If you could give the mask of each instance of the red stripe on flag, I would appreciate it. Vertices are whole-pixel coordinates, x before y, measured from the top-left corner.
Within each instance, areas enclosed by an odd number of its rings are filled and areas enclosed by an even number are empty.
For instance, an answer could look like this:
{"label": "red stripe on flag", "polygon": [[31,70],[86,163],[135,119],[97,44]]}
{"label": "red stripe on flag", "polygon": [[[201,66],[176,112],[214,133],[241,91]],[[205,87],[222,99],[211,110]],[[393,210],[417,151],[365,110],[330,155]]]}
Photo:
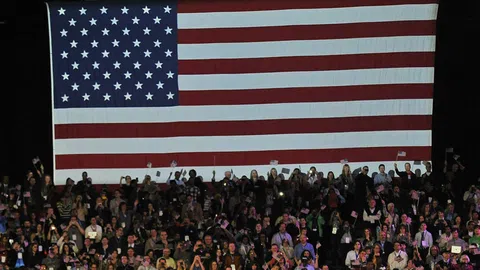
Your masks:
{"label": "red stripe on flag", "polygon": [[261,58],[233,59],[191,60],[179,60],[179,74],[224,74],[247,73],[278,72],[301,71],[343,70],[356,69],[387,68],[412,67],[433,67],[435,57],[434,52],[413,52],[409,53],[390,53],[368,54],[340,55],[289,57]]}
{"label": "red stripe on flag", "polygon": [[[430,130],[432,118],[430,115],[412,115],[408,116],[384,116],[306,119],[259,120],[255,121],[232,121],[198,122],[154,123],[130,123],[108,124],[73,124],[55,125],[55,131],[56,139],[91,138],[145,138],[189,136],[224,136],[247,135],[286,134],[311,133],[354,132],[383,130],[381,131],[394,130]],[[290,129],[284,127],[294,127],[296,128]]]}
{"label": "red stripe on flag", "polygon": [[[431,153],[431,146],[423,147],[393,147],[330,149],[294,150],[264,151],[234,152],[171,153],[165,154],[160,153],[154,154],[94,154],[60,155],[56,155],[56,169],[113,168],[144,168],[147,162],[151,162],[161,167],[169,167],[172,160],[176,160],[183,166],[193,167],[196,166],[237,166],[267,164],[271,159],[281,160],[283,164],[299,164],[338,163],[341,159],[348,158],[349,162],[387,161],[395,158],[399,148],[408,153],[410,160],[426,160],[430,159]],[[216,164],[213,164],[213,160],[216,160]]]}
{"label": "red stripe on flag", "polygon": [[360,6],[375,6],[394,5],[417,4],[437,4],[439,0],[365,0],[361,1],[355,0],[344,0],[340,1],[336,0],[308,1],[302,1],[280,0],[273,1],[245,0],[241,1],[235,0],[218,0],[204,1],[180,0],[178,4],[178,9],[179,13],[217,12],[242,11],[278,10],[287,9],[300,9],[323,8],[355,7]]}
{"label": "red stripe on flag", "polygon": [[251,89],[247,90],[226,90],[204,91],[180,91],[179,103],[183,106],[204,105],[229,105],[260,104],[283,103],[306,102],[326,102],[345,101],[368,100],[401,99],[414,99],[433,98],[432,84],[390,84],[386,85],[373,85],[324,87],[302,88]]}
{"label": "red stripe on flag", "polygon": [[178,32],[178,44],[220,43],[233,42],[250,42],[273,41],[298,40],[312,40],[331,39],[354,38],[375,37],[408,36],[435,35],[436,22],[433,20],[429,21],[410,21],[388,22],[360,23],[319,25],[282,26],[266,27],[235,28],[201,29],[180,29]]}

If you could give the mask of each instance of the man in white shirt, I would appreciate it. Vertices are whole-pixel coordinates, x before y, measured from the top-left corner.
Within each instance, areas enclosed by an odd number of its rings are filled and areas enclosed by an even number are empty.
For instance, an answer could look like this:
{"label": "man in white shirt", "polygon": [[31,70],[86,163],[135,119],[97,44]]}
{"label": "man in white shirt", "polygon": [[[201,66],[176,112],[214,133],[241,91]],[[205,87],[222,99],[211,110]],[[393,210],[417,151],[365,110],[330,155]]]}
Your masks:
{"label": "man in white shirt", "polygon": [[85,237],[88,238],[89,238],[95,241],[95,243],[100,243],[102,236],[102,227],[98,225],[95,217],[92,217],[90,221],[91,221],[91,225],[86,228],[85,231]]}
{"label": "man in white shirt", "polygon": [[408,260],[408,257],[406,253],[400,250],[401,244],[397,241],[395,241],[394,246],[394,251],[388,255],[388,261],[389,269],[397,269],[402,270],[406,268]]}
{"label": "man in white shirt", "polygon": [[420,231],[415,235],[415,246],[418,247],[420,253],[422,257],[422,258],[426,258],[426,254],[427,255],[430,248],[433,244],[433,238],[431,233],[427,231],[427,226],[425,222],[422,222],[420,227]]}

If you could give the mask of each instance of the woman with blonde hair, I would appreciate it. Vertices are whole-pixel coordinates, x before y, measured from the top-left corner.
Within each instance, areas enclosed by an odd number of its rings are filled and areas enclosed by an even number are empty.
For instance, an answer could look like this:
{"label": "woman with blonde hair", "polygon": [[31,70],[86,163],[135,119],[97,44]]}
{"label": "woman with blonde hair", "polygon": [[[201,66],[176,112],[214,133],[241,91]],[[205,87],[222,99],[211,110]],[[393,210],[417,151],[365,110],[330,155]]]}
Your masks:
{"label": "woman with blonde hair", "polygon": [[355,192],[355,180],[353,176],[349,165],[348,164],[344,164],[342,168],[342,173],[338,176],[339,188],[340,192],[345,196],[343,197],[349,196],[353,196]]}

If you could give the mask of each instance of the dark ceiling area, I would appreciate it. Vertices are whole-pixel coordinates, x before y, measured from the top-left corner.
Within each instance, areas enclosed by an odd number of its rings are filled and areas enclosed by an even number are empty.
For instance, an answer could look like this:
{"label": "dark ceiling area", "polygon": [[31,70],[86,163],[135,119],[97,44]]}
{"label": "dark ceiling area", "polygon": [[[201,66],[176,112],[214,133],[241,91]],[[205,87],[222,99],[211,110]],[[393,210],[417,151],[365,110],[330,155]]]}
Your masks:
{"label": "dark ceiling area", "polygon": [[[1,149],[2,155],[0,175],[9,175],[12,181],[20,179],[31,166],[31,159],[37,155],[41,157],[47,171],[51,171],[52,161],[51,93],[49,57],[49,44],[46,7],[44,1],[33,1],[16,2],[17,7],[5,7],[4,3],[0,9],[0,35],[3,71],[2,76],[3,132]],[[478,177],[479,173],[477,168],[480,164],[479,104],[477,80],[480,60],[480,45],[476,40],[480,35],[480,4],[476,1],[440,1],[437,25],[437,40],[434,95],[433,136],[432,140],[433,146],[432,159],[437,170],[442,168],[446,147],[453,147],[466,167],[470,169],[471,177]]]}

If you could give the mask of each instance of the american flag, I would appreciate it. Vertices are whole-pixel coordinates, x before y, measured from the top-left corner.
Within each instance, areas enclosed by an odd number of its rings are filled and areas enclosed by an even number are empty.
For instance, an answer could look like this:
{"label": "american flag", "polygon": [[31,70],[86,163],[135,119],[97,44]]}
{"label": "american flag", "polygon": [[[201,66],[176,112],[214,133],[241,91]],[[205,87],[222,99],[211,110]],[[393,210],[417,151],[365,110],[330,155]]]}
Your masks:
{"label": "american flag", "polygon": [[173,162],[181,169],[195,169],[208,180],[214,169],[220,174],[233,170],[237,176],[250,174],[252,168],[264,176],[271,167],[270,161],[275,160],[284,168],[308,168],[313,165],[320,171],[341,172],[340,160],[347,160],[352,167],[366,166],[375,167],[382,162],[390,169],[400,148],[416,160],[430,160],[435,38],[437,0],[347,0],[251,1],[225,0],[221,1],[192,1],[119,4],[88,2],[64,3],[60,2],[48,3],[51,53],[55,175],[60,182],[68,177],[77,178],[86,170],[96,183],[116,183],[121,175],[142,176],[159,170],[168,176]]}

